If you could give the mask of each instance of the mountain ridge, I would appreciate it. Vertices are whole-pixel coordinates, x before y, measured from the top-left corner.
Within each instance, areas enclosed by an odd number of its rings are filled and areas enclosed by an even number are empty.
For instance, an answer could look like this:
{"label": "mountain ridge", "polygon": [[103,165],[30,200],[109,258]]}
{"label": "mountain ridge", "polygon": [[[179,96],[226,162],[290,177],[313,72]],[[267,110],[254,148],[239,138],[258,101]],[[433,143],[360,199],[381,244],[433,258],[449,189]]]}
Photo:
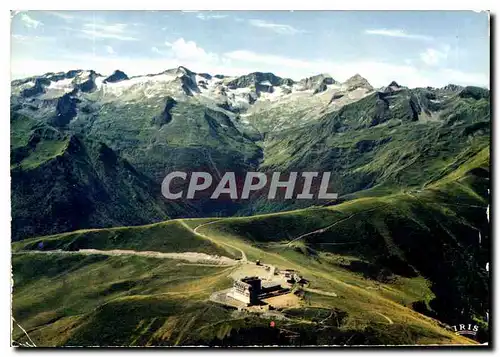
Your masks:
{"label": "mountain ridge", "polygon": [[[289,83],[299,83],[308,79],[318,78],[320,77],[329,78],[338,83],[345,83],[351,81],[361,80],[369,83],[369,81],[360,74],[356,73],[349,77],[343,82],[335,80],[330,74],[324,72],[295,80],[288,78],[282,77],[271,72],[253,72],[245,74],[235,75],[231,75],[231,76],[218,73],[214,75],[204,72],[197,73],[181,65],[179,66],[155,73],[150,73],[138,74],[131,76],[126,75],[128,79],[131,79],[146,76],[155,76],[163,74],[184,74],[195,75],[197,74],[208,79],[213,78],[223,79],[226,78],[236,79],[251,76],[257,74],[264,74],[271,75],[279,79],[283,79]],[[73,78],[80,73],[86,73],[84,72],[94,73],[99,77],[108,77],[112,75],[116,72],[127,75],[124,71],[117,69],[110,74],[104,75],[92,69],[74,69],[72,70],[57,72],[48,72],[41,74],[12,79],[11,84],[17,85],[36,78],[46,78],[51,77],[55,79],[58,78]],[[446,89],[446,87],[455,88],[465,87],[465,85],[461,85],[450,83],[438,88]],[[397,79],[392,81],[389,85],[398,84]],[[411,87],[415,89],[419,87]]]}
{"label": "mountain ridge", "polygon": [[[489,91],[477,87],[407,88],[393,81],[386,87],[375,89],[359,74],[341,84],[325,73],[296,82],[270,73],[255,72],[239,77],[214,76],[204,73],[198,74],[183,66],[152,75],[130,77],[116,69],[113,79],[93,71],[78,70],[48,74],[26,80],[12,81],[11,111],[12,135],[23,135],[21,148],[12,148],[13,157],[31,156],[30,136],[38,130],[37,126],[102,143],[159,187],[166,174],[171,171],[206,171],[217,177],[229,170],[241,176],[244,172],[264,170],[301,171],[319,170],[332,172],[330,191],[347,197],[359,191],[424,184],[426,177],[413,169],[419,163],[423,172],[433,175],[433,171],[466,150],[467,145],[483,147],[489,138]],[[183,209],[167,213],[171,217],[178,217],[188,212],[191,217],[201,216],[264,213],[325,203],[317,202],[267,202],[259,200],[252,202],[226,202],[204,201],[191,202]],[[16,134],[16,127],[24,127],[23,121],[18,122],[19,116],[29,118],[33,124],[29,130]],[[453,142],[452,137],[461,137],[467,141]]]}

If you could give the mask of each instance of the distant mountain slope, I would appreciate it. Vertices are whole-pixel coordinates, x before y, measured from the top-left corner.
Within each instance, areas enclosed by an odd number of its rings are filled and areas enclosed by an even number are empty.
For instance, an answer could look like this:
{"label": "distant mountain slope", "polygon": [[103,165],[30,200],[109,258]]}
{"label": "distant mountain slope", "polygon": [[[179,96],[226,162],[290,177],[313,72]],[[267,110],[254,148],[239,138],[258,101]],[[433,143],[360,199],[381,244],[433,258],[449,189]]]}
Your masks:
{"label": "distant mountain slope", "polygon": [[121,158],[105,144],[81,139],[74,135],[65,133],[43,123],[38,123],[28,118],[18,115],[14,115],[11,122],[14,134],[12,138],[11,172],[12,178],[12,238],[16,240],[31,236],[74,230],[79,228],[96,227],[105,227],[129,224],[143,224],[168,218],[167,212],[183,209],[179,205],[167,204],[159,199],[159,192],[155,192],[155,187],[150,179],[139,173],[125,160]]}
{"label": "distant mountain slope", "polygon": [[[396,91],[377,92],[324,116],[304,127],[285,131],[267,136],[262,169],[280,171],[332,171],[332,189],[342,195],[379,186],[393,188],[417,186],[432,180],[443,173],[461,155],[467,152],[474,154],[490,143],[490,107],[489,92],[476,87],[468,87],[458,92],[417,88],[412,90],[400,88]],[[481,96],[471,97],[467,93],[476,91],[481,92]]]}

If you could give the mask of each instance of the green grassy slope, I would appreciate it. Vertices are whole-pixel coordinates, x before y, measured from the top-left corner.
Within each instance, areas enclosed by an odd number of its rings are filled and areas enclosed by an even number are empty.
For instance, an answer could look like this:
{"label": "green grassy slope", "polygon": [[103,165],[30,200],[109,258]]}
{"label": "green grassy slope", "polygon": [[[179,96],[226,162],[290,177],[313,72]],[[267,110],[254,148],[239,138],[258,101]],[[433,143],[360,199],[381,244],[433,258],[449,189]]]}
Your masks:
{"label": "green grassy slope", "polygon": [[[220,345],[289,344],[293,342],[277,329],[269,327],[269,322],[275,318],[228,310],[207,301],[209,293],[232,285],[227,276],[232,268],[179,265],[174,261],[137,257],[111,257],[81,256],[59,257],[25,253],[14,256],[13,262],[15,287],[14,292],[13,315],[38,346],[74,345],[78,346],[165,345]],[[278,326],[301,335],[293,344],[353,344],[466,343],[472,342],[441,329],[436,323],[408,310],[397,319],[391,314],[393,323],[389,324],[384,315],[386,307],[378,306],[374,311],[373,304],[387,301],[374,294],[366,301],[362,296],[354,300],[329,298],[312,293],[307,296],[307,308],[284,311],[289,320],[277,320]],[[320,323],[311,316],[310,310],[330,313],[333,306],[340,306],[331,321]],[[13,339],[19,342],[25,341],[26,337],[20,328],[15,325]],[[345,313],[350,301],[352,308],[364,308],[363,314]],[[388,307],[394,309],[391,303],[387,300]]]}
{"label": "green grassy slope", "polygon": [[474,155],[490,143],[490,104],[489,97],[470,98],[464,94],[473,87],[469,87],[458,93],[432,92],[422,89],[405,90],[391,95],[376,93],[344,107],[338,111],[328,114],[306,127],[284,131],[267,137],[264,147],[264,161],[261,169],[272,171],[332,171],[331,190],[343,196],[366,189],[392,191],[407,187],[421,186],[441,175],[464,153]]}
{"label": "green grassy slope", "polygon": [[56,129],[48,125],[17,114],[12,121],[11,159],[12,229],[13,240],[45,234],[75,230],[79,228],[116,226],[128,224],[144,224],[167,219],[169,212],[183,212],[181,204],[164,202],[159,197],[159,186],[155,191],[155,186],[150,179],[143,175],[104,144],[81,138]]}
{"label": "green grassy slope", "polygon": [[[143,339],[151,334],[165,323],[163,329],[166,334],[169,329],[167,317],[178,317],[180,321],[169,328],[175,328],[179,335],[191,317],[187,315],[187,310],[193,310],[196,315],[203,314],[203,309],[210,305],[204,302],[211,289],[217,289],[230,283],[226,276],[227,268],[181,265],[176,261],[139,257],[112,257],[75,255],[69,256],[20,254],[13,257],[14,293],[13,315],[38,346],[69,345],[101,345],[142,344],[148,341]],[[21,330],[16,326],[13,333],[13,340],[22,340],[26,338]],[[193,299],[192,305],[188,299]]]}
{"label": "green grassy slope", "polygon": [[50,250],[59,249],[64,250],[97,249],[103,250],[118,249],[145,251],[172,252],[183,252],[187,251],[218,255],[229,255],[225,249],[210,241],[199,236],[179,221],[174,220],[143,226],[110,228],[106,229],[89,229],[66,233],[28,239],[13,243],[12,247],[14,251],[36,250],[40,249],[38,244],[43,243],[43,250]]}
{"label": "green grassy slope", "polygon": [[[424,302],[427,306],[426,313],[451,323],[460,316],[484,316],[488,305],[488,277],[485,267],[489,257],[489,226],[485,216],[488,203],[489,173],[489,146],[468,160],[447,176],[421,190],[406,190],[388,196],[364,197],[326,208],[318,208],[261,216],[223,219],[203,228],[200,232],[212,236],[223,237],[245,251],[253,259],[274,260],[278,263],[284,257],[289,257],[292,263],[307,266],[316,262],[319,270],[342,270],[359,274],[367,278],[385,282],[390,281],[394,275],[410,278],[421,276],[428,280],[435,298]],[[315,230],[321,229],[318,233],[301,236]],[[482,243],[478,244],[478,234],[482,234]]]}
{"label": "green grassy slope", "polygon": [[[468,343],[472,341],[449,332],[437,320],[452,324],[463,318],[482,320],[488,305],[488,277],[484,268],[489,254],[489,232],[486,217],[489,159],[486,149],[467,159],[452,172],[420,190],[405,190],[391,195],[359,198],[333,206],[242,218],[176,220],[149,226],[74,232],[13,243],[14,250],[34,249],[40,239],[50,248],[68,249],[87,247],[171,251],[200,251],[228,255],[242,249],[249,259],[260,259],[266,263],[299,270],[311,283],[300,308],[283,311],[290,320],[277,321],[283,328],[299,333],[300,339],[293,342],[269,327],[270,317],[228,311],[207,301],[209,293],[231,286],[228,275],[234,268],[212,268],[196,266],[179,269],[178,263],[137,257],[60,257],[23,253],[14,255],[14,317],[42,345],[66,344],[75,345],[156,345],[288,343],[349,343],[359,344]],[[332,319],[327,326],[316,319],[328,310]],[[70,296],[56,307],[55,302],[67,291]],[[23,340],[22,332],[17,328],[13,337]],[[335,292],[336,297],[324,295],[320,291]],[[477,243],[479,231],[483,238],[481,245]],[[199,237],[190,230],[198,227]]]}

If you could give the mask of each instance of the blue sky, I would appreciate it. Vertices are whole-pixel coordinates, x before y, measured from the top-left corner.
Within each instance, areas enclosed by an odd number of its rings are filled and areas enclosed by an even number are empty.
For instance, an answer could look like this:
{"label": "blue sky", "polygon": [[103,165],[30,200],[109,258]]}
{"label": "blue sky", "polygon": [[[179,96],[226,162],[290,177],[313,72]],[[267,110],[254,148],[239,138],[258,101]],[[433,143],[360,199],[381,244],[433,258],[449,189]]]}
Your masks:
{"label": "blue sky", "polygon": [[489,86],[489,31],[488,14],[468,11],[215,11],[188,12],[174,11],[31,11],[14,13],[12,17],[11,56],[11,70],[13,78],[72,69],[93,69],[105,75],[118,68],[130,75],[156,73],[181,65],[197,72],[207,72],[213,74],[240,75],[256,71],[272,72],[280,76],[297,79],[320,73],[328,73],[340,82],[359,72],[375,86],[387,85],[392,80],[407,86],[442,86],[449,83]]}

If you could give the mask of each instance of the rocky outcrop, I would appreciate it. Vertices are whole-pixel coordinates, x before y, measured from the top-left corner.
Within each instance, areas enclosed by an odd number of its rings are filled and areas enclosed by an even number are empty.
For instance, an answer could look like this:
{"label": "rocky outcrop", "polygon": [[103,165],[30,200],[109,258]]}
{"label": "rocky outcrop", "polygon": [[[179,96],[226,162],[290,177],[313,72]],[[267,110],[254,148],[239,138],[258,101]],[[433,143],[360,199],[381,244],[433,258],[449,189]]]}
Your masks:
{"label": "rocky outcrop", "polygon": [[32,97],[46,92],[46,87],[50,85],[51,81],[49,79],[43,78],[35,78],[35,83],[33,87],[24,89],[20,94],[24,97]]}
{"label": "rocky outcrop", "polygon": [[298,83],[302,90],[313,90],[314,94],[320,93],[326,91],[328,85],[337,83],[331,76],[324,74],[313,76],[303,79]]}
{"label": "rocky outcrop", "polygon": [[95,81],[95,80],[98,76],[98,75],[95,71],[91,70],[89,73],[88,77],[86,80],[79,82],[81,83],[76,84],[75,88],[81,91],[86,93],[90,93],[96,90],[97,88]]}
{"label": "rocky outcrop", "polygon": [[103,82],[106,83],[112,83],[119,82],[124,80],[128,80],[129,78],[125,73],[119,70],[116,70],[113,74],[106,78]]}
{"label": "rocky outcrop", "polygon": [[71,70],[67,72],[49,73],[45,74],[45,77],[51,80],[52,81],[57,81],[65,79],[70,79],[74,78],[79,74],[83,72],[83,70]]}
{"label": "rocky outcrop", "polygon": [[174,108],[177,103],[172,97],[168,96],[166,99],[166,102],[165,107],[161,114],[153,118],[152,123],[154,125],[161,127],[171,122],[172,118],[171,110]]}
{"label": "rocky outcrop", "polygon": [[200,91],[197,85],[194,80],[194,76],[192,75],[190,75],[184,74],[177,78],[180,83],[180,86],[185,95],[192,96],[194,92],[195,93],[199,93]]}
{"label": "rocky outcrop", "polygon": [[442,90],[448,91],[457,92],[465,88],[459,85],[453,84],[449,84],[443,87],[442,86]]}
{"label": "rocky outcrop", "polygon": [[202,77],[207,80],[211,80],[212,78],[212,76],[210,74],[206,73],[198,73],[198,76]]}
{"label": "rocky outcrop", "polygon": [[74,97],[73,93],[68,93],[59,98],[57,102],[56,109],[56,114],[51,120],[51,124],[56,127],[65,127],[77,114],[77,105],[80,101],[78,98]]}
{"label": "rocky outcrop", "polygon": [[489,99],[490,95],[490,94],[489,90],[480,87],[470,86],[466,86],[459,94],[460,98],[471,98],[476,100],[485,99]]}
{"label": "rocky outcrop", "polygon": [[291,85],[294,83],[293,80],[286,78],[284,79],[275,75],[272,73],[255,72],[237,78],[226,84],[229,89],[244,88],[249,87],[253,85],[269,86]]}
{"label": "rocky outcrop", "polygon": [[404,88],[397,83],[398,82],[392,81],[388,86],[383,89],[383,92],[387,93],[391,93],[399,91]]}

